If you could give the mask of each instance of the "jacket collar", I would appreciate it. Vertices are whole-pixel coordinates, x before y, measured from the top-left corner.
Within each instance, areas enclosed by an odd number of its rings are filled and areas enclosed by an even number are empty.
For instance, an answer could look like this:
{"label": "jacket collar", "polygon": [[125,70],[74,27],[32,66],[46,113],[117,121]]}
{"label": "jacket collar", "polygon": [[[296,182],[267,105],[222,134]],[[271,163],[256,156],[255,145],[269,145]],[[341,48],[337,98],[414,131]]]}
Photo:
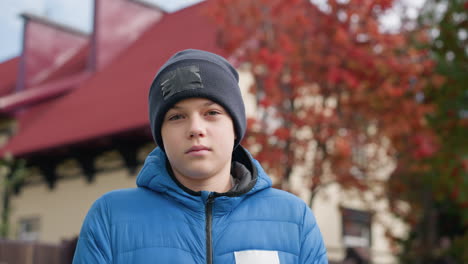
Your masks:
{"label": "jacket collar", "polygon": [[230,211],[232,207],[236,205],[247,196],[267,188],[271,187],[272,183],[270,178],[266,174],[260,165],[244,147],[238,146],[233,153],[233,164],[231,172],[236,181],[235,186],[229,191],[225,193],[213,193],[204,191],[198,192],[193,191],[187,188],[177,181],[172,174],[171,169],[164,152],[158,147],[151,152],[146,159],[143,167],[137,177],[137,186],[146,188],[169,196],[173,199],[194,210],[199,211],[203,211],[206,200],[210,194],[215,196],[215,212],[217,208],[221,211]]}

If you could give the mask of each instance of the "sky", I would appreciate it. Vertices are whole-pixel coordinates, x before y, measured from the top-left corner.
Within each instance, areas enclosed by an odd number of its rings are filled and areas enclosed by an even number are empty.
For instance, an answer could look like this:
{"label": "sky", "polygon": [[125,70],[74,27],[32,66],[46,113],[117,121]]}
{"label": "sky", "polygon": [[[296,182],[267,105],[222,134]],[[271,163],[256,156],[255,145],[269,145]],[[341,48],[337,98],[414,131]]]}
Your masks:
{"label": "sky", "polygon": [[[34,14],[39,16],[46,17],[51,20],[85,32],[91,32],[92,26],[93,0],[0,0],[0,63],[14,57],[19,55],[21,51],[23,20],[19,15],[26,12]],[[166,12],[174,12],[187,6],[203,1],[204,0],[144,0],[144,1],[157,4]],[[390,29],[399,28],[399,7],[397,6],[394,12],[390,13],[382,19],[383,23]],[[417,9],[423,4],[425,0],[401,0],[406,4],[410,6],[408,10],[410,16],[417,16]],[[324,6],[325,0],[310,0],[315,3]]]}
{"label": "sky", "polygon": [[[21,51],[23,24],[23,20],[19,15],[23,13],[30,13],[47,18],[55,22],[66,25],[84,32],[91,32],[92,28],[93,4],[95,0],[0,0],[0,63],[14,57],[18,56]],[[174,12],[187,6],[203,1],[204,0],[144,0],[144,1],[156,4],[167,12]]]}

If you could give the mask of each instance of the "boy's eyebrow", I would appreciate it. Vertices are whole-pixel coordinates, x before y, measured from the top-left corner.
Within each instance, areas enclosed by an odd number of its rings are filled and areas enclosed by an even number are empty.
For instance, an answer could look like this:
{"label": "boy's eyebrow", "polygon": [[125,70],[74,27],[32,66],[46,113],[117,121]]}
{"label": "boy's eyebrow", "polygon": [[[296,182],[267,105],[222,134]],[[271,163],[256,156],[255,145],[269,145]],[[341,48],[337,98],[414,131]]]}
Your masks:
{"label": "boy's eyebrow", "polygon": [[210,106],[216,104],[217,104],[217,103],[210,101],[206,103],[205,102],[204,106]]}

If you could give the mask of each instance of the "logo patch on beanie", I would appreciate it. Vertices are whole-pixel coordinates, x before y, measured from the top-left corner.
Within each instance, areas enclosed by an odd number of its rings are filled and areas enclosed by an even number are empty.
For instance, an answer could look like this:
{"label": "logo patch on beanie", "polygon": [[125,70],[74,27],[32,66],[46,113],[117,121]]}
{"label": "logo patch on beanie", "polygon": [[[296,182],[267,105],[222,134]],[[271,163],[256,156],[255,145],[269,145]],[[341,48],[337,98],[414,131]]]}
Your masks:
{"label": "logo patch on beanie", "polygon": [[175,94],[188,90],[200,89],[203,88],[203,84],[201,78],[199,66],[193,65],[191,66],[181,67],[166,73],[161,77],[161,89],[164,100],[166,100]]}

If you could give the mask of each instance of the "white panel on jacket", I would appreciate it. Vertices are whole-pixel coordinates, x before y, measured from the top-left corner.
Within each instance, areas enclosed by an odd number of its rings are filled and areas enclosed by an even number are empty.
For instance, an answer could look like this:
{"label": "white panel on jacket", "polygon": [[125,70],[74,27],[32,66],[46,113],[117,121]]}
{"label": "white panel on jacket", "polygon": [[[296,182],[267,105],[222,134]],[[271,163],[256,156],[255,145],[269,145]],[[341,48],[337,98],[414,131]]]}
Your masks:
{"label": "white panel on jacket", "polygon": [[235,256],[236,264],[280,264],[278,253],[277,251],[255,250],[248,250],[246,251],[242,251],[234,252]]}

